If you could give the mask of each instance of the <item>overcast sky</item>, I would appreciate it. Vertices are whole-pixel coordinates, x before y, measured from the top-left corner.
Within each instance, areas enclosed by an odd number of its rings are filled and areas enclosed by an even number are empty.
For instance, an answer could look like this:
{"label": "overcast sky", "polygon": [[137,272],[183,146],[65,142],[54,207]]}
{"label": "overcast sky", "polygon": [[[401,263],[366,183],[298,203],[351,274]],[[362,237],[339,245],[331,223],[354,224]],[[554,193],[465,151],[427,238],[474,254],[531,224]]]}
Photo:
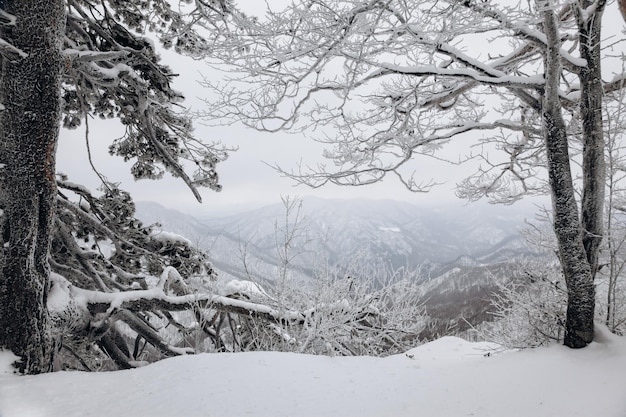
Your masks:
{"label": "overcast sky", "polygon": [[[108,145],[123,134],[123,128],[117,120],[94,120],[90,121],[90,146],[94,165],[109,181],[121,183],[121,188],[131,192],[135,200],[156,201],[168,207],[195,214],[218,212],[222,213],[250,206],[278,203],[281,196],[304,196],[311,195],[327,198],[388,198],[426,203],[445,200],[462,205],[454,196],[454,184],[462,178],[465,170],[433,160],[427,160],[414,166],[416,177],[428,182],[431,178],[448,182],[427,195],[408,192],[397,180],[391,178],[381,183],[365,187],[342,187],[330,185],[315,190],[302,185],[296,186],[294,181],[283,177],[268,165],[277,164],[286,168],[294,168],[303,157],[309,161],[321,158],[322,146],[308,139],[287,133],[265,134],[241,126],[219,127],[209,127],[198,121],[195,125],[197,137],[211,141],[219,140],[228,146],[239,147],[238,151],[231,153],[228,160],[218,165],[217,169],[223,189],[220,193],[202,188],[203,204],[198,204],[190,191],[182,181],[167,174],[163,180],[155,181],[148,180],[134,181],[129,172],[132,162],[125,163],[122,159],[108,155]],[[62,129],[58,152],[57,170],[68,175],[71,181],[83,184],[93,189],[100,185],[100,180],[90,167],[86,153],[85,127],[71,131]],[[200,62],[165,51],[161,54],[175,73],[180,74],[174,81],[174,88],[183,92],[187,99],[185,104],[195,110],[201,110],[205,104],[199,99],[209,93],[198,84],[202,74],[211,78],[211,69]]]}
{"label": "overcast sky", "polygon": [[[111,181],[121,183],[121,187],[131,192],[135,200],[155,201],[167,207],[198,215],[214,213],[222,214],[243,209],[247,207],[280,202],[280,195],[302,196],[311,195],[329,198],[387,198],[414,202],[422,204],[464,204],[454,196],[455,184],[461,180],[468,169],[426,159],[422,159],[410,167],[416,171],[416,177],[427,181],[432,178],[445,183],[428,194],[417,194],[409,192],[395,180],[387,180],[381,183],[365,187],[341,187],[329,185],[316,190],[303,186],[295,186],[293,181],[282,177],[266,164],[278,164],[286,168],[294,167],[302,157],[321,156],[321,147],[307,138],[286,134],[263,134],[238,126],[223,128],[210,127],[196,123],[196,136],[210,140],[219,140],[228,146],[238,146],[239,150],[231,154],[228,160],[218,165],[218,171],[223,190],[218,193],[208,190],[200,190],[205,203],[199,205],[183,182],[166,174],[166,178],[159,181],[134,181],[128,172],[132,163],[125,163],[119,158],[109,156],[107,149],[111,142],[122,135],[123,127],[115,120],[104,121],[94,120],[90,123],[90,143],[95,167]],[[84,132],[83,128],[73,131],[62,130],[58,153],[57,170],[69,175],[71,181],[83,184],[93,189],[99,185],[100,181],[90,168],[87,158]],[[199,85],[200,73],[206,74],[211,70],[200,62],[165,52],[164,59],[179,76],[174,83],[175,88],[183,92],[187,98],[187,105],[201,111],[203,104],[199,99],[205,92]],[[616,20],[617,8],[613,3],[608,9],[605,17],[611,24],[604,27],[623,27],[623,20]],[[460,144],[458,148],[450,147],[446,156],[454,160],[467,148]]]}
{"label": "overcast sky", "polygon": [[[211,140],[218,139],[230,146],[238,146],[239,150],[231,154],[228,160],[218,165],[218,171],[223,190],[218,193],[202,188],[203,205],[198,204],[192,194],[183,182],[167,174],[163,180],[155,181],[148,180],[134,181],[129,172],[132,162],[125,163],[121,158],[109,156],[107,149],[112,140],[122,135],[123,127],[114,120],[92,120],[90,124],[90,146],[95,167],[110,181],[121,183],[121,188],[131,192],[135,200],[155,201],[167,207],[195,214],[235,211],[245,208],[280,202],[281,195],[300,196],[312,195],[327,198],[383,198],[417,202],[425,204],[449,202],[463,204],[454,195],[454,183],[462,178],[464,169],[434,161],[415,166],[417,178],[444,180],[449,181],[428,194],[410,192],[392,178],[381,183],[364,187],[342,187],[331,185],[318,189],[312,189],[303,185],[296,186],[294,181],[283,177],[268,165],[276,163],[286,167],[294,167],[302,156],[321,155],[321,149],[319,145],[301,137],[285,134],[264,134],[240,127],[214,128],[198,124],[196,130],[197,136]],[[72,131],[62,130],[58,156],[58,171],[68,175],[70,181],[83,184],[93,189],[101,183],[90,167],[86,153],[86,142],[83,128]]]}

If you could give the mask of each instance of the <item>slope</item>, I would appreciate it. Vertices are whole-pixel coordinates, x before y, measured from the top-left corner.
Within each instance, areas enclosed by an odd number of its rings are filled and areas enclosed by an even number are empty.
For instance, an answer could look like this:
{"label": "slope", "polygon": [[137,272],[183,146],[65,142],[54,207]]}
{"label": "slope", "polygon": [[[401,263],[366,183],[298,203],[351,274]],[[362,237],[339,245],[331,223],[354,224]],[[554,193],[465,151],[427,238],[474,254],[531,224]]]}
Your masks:
{"label": "slope", "polygon": [[[183,235],[209,250],[212,263],[223,279],[253,280],[269,287],[279,274],[280,262],[277,250],[287,237],[283,235],[288,227],[293,236],[289,237],[291,254],[290,272],[302,282],[310,282],[320,268],[331,265],[351,276],[365,270],[385,282],[401,267],[403,272],[397,276],[407,277],[422,286],[424,305],[435,324],[423,336],[429,339],[453,329],[461,331],[493,318],[488,313],[492,292],[496,290],[495,280],[506,281],[516,277],[517,260],[538,256],[528,246],[520,232],[532,211],[521,207],[506,207],[477,204],[461,207],[422,207],[404,202],[388,200],[328,200],[308,197],[303,199],[301,210],[294,209],[287,218],[285,204],[276,204],[228,216],[201,220],[149,203],[138,203],[138,214],[146,222],[161,222],[163,229]],[[299,224],[293,224],[297,213]]]}
{"label": "slope", "polygon": [[[585,349],[572,350],[559,346],[516,352],[500,352],[494,344],[470,343],[454,337],[446,337],[413,349],[405,354],[382,358],[360,357],[328,357],[262,352],[234,354],[208,354],[171,358],[143,368],[107,373],[62,372],[36,376],[19,377],[6,372],[0,374],[0,416],[7,417],[83,417],[133,416],[168,417],[172,416],[271,417],[289,416],[360,417],[444,416],[519,417],[589,416],[620,417],[626,415],[626,399],[623,394],[626,364],[626,340],[599,328],[595,342]],[[5,370],[11,354],[0,353],[0,369]]]}
{"label": "slope", "polygon": [[[284,205],[277,204],[220,218],[199,219],[169,210],[152,203],[137,203],[138,216],[147,223],[160,222],[165,230],[181,234],[210,252],[216,266],[240,279],[245,278],[241,258],[245,254],[249,259],[258,263],[261,271],[269,271],[279,263],[276,253],[277,248],[284,240],[284,229],[298,227],[298,238],[291,241],[294,251],[300,252],[293,263],[306,272],[315,267],[315,263],[326,264],[347,263],[359,257],[373,262],[382,260],[393,269],[403,267],[413,269],[426,263],[444,264],[464,255],[486,257],[511,239],[520,239],[520,230],[531,210],[475,205],[459,208],[429,208],[392,200],[327,200],[316,198],[305,198],[299,216],[300,224],[294,225],[295,209],[287,219]],[[515,256],[529,249],[517,246],[511,256]]]}

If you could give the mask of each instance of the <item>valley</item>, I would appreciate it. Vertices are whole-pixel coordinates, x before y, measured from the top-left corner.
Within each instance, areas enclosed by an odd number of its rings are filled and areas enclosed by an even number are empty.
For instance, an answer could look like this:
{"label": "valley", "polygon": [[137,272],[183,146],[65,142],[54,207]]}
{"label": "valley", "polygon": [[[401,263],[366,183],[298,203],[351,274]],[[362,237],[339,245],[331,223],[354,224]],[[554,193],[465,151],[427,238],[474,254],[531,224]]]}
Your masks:
{"label": "valley", "polygon": [[405,278],[419,284],[423,305],[433,323],[425,337],[430,338],[447,333],[460,332],[491,318],[489,311],[492,293],[501,285],[516,279],[523,279],[525,263],[543,256],[528,245],[522,233],[533,216],[532,211],[506,206],[469,205],[459,208],[428,208],[391,200],[327,200],[314,198],[292,200],[224,217],[202,219],[167,209],[155,203],[137,202],[137,216],[147,224],[159,223],[161,230],[180,234],[200,248],[207,251],[221,281],[226,282],[233,279],[253,281],[264,287],[272,287],[287,270],[291,278],[305,286],[330,269],[347,275],[375,281],[380,279],[380,285]]}

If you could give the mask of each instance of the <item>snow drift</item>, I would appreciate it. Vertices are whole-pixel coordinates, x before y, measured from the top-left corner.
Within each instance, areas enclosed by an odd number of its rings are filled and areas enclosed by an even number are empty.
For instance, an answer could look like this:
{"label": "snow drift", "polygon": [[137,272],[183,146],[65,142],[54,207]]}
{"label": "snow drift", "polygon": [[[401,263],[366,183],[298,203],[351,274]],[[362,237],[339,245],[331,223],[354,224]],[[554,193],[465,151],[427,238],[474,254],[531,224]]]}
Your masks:
{"label": "snow drift", "polygon": [[143,368],[105,373],[62,372],[33,376],[15,376],[8,369],[12,354],[0,353],[0,416],[5,417],[27,417],[144,416],[157,417],[180,416],[256,416],[273,417],[286,416],[363,417],[438,416],[525,417],[584,416],[623,417],[626,413],[624,390],[626,379],[626,341],[600,328],[595,342],[585,349],[573,350],[560,346],[505,353],[496,345],[488,343],[471,343],[455,337],[445,337],[402,354],[384,358],[362,357],[330,357],[264,352],[184,356],[167,359]]}

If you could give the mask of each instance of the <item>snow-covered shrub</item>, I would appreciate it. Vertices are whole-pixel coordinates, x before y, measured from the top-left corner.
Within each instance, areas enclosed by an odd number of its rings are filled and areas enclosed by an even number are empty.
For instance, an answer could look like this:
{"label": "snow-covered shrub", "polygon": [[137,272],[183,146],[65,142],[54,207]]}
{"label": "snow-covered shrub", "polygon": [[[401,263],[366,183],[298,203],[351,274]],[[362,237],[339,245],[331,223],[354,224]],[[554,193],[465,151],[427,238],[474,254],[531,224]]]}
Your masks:
{"label": "snow-covered shrub", "polygon": [[626,335],[626,281],[624,278],[624,267],[626,264],[622,253],[620,257],[614,256],[610,256],[608,262],[601,268],[596,277],[596,316],[598,321],[604,323],[611,332],[620,335]]}
{"label": "snow-covered shrub", "polygon": [[[354,254],[352,259],[330,264],[326,259],[317,259],[312,280],[302,279],[297,260],[301,255],[311,257],[313,252],[308,245],[316,239],[324,239],[311,236],[306,227],[308,219],[301,214],[302,200],[285,197],[283,203],[285,210],[284,222],[275,225],[275,247],[279,262],[263,287],[254,281],[254,274],[250,274],[249,281],[238,281],[236,286],[232,281],[221,289],[221,293],[229,297],[261,304],[277,312],[282,319],[270,322],[251,317],[224,312],[211,316],[208,320],[212,330],[203,332],[213,341],[213,349],[233,351],[260,350],[272,350],[331,355],[384,355],[405,351],[418,344],[418,336],[426,324],[419,291],[410,272],[403,269],[395,270],[384,260]],[[241,258],[247,272],[254,267],[248,263],[244,249]]]}
{"label": "snow-covered shrub", "polygon": [[[403,352],[419,344],[419,335],[427,324],[420,302],[420,294],[410,275],[402,270],[388,275],[381,281],[380,269],[365,268],[348,272],[343,268],[328,267],[311,282],[283,280],[276,285],[265,288],[251,281],[237,280],[210,282],[199,292],[210,293],[257,310],[249,312],[205,309],[200,301],[192,311],[172,313],[171,317],[152,318],[151,322],[169,344],[181,348],[190,348],[197,352],[287,351],[300,353],[349,356],[356,355],[380,356]],[[255,313],[259,310],[272,312],[273,317],[260,317]]]}
{"label": "snow-covered shrub", "polygon": [[[77,195],[78,202],[66,198],[59,203],[59,224],[53,243],[51,264],[57,278],[52,292],[56,319],[55,338],[58,342],[59,369],[99,370],[134,367],[170,356],[199,352],[234,352],[258,350],[271,350],[333,355],[384,355],[406,351],[418,344],[418,335],[425,325],[418,291],[409,272],[391,270],[384,262],[355,256],[353,260],[334,267],[320,261],[314,280],[303,281],[294,260],[297,255],[306,252],[306,239],[299,239],[305,230],[286,221],[282,238],[276,240],[281,262],[275,269],[262,275],[266,280],[262,285],[252,280],[217,279],[204,253],[195,249],[183,238],[145,226],[134,217],[134,209],[130,196],[111,185],[100,198],[76,185],[61,181],[58,186]],[[73,311],[78,311],[78,320],[73,320]]]}
{"label": "snow-covered shrub", "polygon": [[541,346],[556,342],[562,342],[564,334],[565,317],[567,301],[567,291],[557,262],[549,263],[545,259],[529,261],[520,267],[520,275],[505,283],[496,283],[498,287],[493,294],[492,302],[494,321],[483,323],[478,330],[484,338],[510,348],[521,348]]}
{"label": "snow-covered shrub", "polygon": [[[288,351],[300,353],[349,356],[356,355],[387,355],[405,351],[419,344],[418,336],[426,325],[417,287],[406,277],[392,276],[388,283],[374,282],[371,277],[346,275],[337,270],[330,270],[309,285],[285,286],[266,290],[251,282],[236,281],[238,291],[229,293],[228,297],[264,305],[278,312],[283,319],[271,322],[248,316],[223,312],[202,316],[202,320],[188,324],[195,331],[179,336],[179,344],[214,351]],[[227,287],[234,288],[232,281]],[[198,337],[201,332],[205,337]]]}

